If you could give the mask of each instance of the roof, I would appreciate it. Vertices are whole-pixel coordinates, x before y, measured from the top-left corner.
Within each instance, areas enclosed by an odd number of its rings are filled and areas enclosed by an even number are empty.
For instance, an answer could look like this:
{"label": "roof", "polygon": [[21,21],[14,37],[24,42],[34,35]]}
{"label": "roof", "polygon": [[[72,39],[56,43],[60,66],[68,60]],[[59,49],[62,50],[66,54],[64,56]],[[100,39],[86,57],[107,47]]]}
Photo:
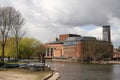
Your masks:
{"label": "roof", "polygon": [[[73,46],[77,44],[79,42],[87,40],[96,40],[96,38],[94,37],[84,37],[86,36],[82,37],[80,36],[77,36],[73,37],[68,37],[66,41],[59,41],[59,40],[48,43],[51,44],[63,44],[65,46]],[[72,33],[72,35],[73,35],[73,34]]]}

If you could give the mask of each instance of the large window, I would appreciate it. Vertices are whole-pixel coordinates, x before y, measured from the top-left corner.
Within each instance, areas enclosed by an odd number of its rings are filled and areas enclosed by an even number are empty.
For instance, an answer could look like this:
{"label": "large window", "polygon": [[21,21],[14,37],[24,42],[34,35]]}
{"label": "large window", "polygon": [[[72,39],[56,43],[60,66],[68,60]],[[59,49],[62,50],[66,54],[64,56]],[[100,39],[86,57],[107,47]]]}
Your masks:
{"label": "large window", "polygon": [[46,51],[46,56],[53,56],[53,52],[54,48],[47,48]]}

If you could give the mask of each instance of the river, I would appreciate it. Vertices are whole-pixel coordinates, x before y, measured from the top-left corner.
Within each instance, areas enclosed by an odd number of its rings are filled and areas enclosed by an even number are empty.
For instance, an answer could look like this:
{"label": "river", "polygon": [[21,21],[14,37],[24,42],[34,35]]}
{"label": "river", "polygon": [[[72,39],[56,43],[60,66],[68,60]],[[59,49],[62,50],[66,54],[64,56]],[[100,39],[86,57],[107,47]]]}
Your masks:
{"label": "river", "polygon": [[58,71],[60,73],[61,77],[60,76],[59,80],[120,80],[120,65],[100,64],[84,64],[76,63],[60,62],[52,62],[51,64],[51,68],[54,70]]}

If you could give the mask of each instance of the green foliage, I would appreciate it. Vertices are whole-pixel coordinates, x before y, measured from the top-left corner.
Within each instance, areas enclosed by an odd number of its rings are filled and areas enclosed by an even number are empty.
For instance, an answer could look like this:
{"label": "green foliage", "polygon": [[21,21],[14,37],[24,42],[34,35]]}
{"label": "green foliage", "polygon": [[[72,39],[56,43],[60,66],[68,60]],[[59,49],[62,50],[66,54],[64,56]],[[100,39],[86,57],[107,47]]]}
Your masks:
{"label": "green foliage", "polygon": [[20,54],[19,56],[22,58],[29,58],[37,56],[37,52],[36,51],[38,47],[42,52],[44,50],[41,48],[40,47],[44,45],[39,41],[37,39],[31,38],[23,38],[20,42],[19,48]]}
{"label": "green foliage", "polygon": [[[22,58],[27,58],[36,57],[37,56],[37,52],[44,52],[45,50],[44,45],[38,40],[33,38],[29,38],[28,37],[21,39],[21,40],[19,44],[19,54],[20,52],[19,57]],[[5,56],[9,56],[15,58],[16,58],[16,47],[15,49],[16,45],[15,47],[15,42],[14,38],[8,38],[6,43],[5,50]],[[0,54],[1,52],[1,45],[0,47]],[[1,57],[1,53],[0,55]]]}
{"label": "green foliage", "polygon": [[[8,38],[6,43],[5,50],[5,56],[15,57],[15,45],[14,38]],[[0,54],[1,52],[1,45],[0,47]],[[0,55],[1,57],[1,53]]]}
{"label": "green foliage", "polygon": [[5,50],[5,56],[15,57],[16,56],[15,51],[15,45],[14,38],[9,38],[6,43]]}

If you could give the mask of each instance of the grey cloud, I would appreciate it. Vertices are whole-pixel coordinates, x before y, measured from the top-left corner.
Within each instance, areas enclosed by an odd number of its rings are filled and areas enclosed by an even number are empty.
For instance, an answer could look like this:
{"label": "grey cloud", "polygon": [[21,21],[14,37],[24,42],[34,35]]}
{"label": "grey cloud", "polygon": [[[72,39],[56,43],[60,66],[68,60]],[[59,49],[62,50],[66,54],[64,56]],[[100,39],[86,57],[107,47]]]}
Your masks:
{"label": "grey cloud", "polygon": [[[120,5],[119,7],[120,0],[16,0],[0,0],[1,3],[0,4],[3,5],[13,5],[13,6],[21,11],[25,17],[30,23],[37,24],[46,24],[44,23],[52,24],[56,23],[66,25],[73,26],[90,25],[88,24],[101,25],[108,24],[109,18],[110,15],[114,17],[120,18]],[[38,14],[40,15],[35,15]]]}
{"label": "grey cloud", "polygon": [[[119,35],[116,33],[119,33],[120,25],[115,23],[117,21],[110,22],[108,21],[114,20],[114,17],[118,19],[118,21],[120,21],[120,0],[0,0],[0,5],[3,6],[12,6],[19,10],[23,15],[24,18],[25,16],[26,25],[30,30],[29,35],[34,37],[34,36],[38,37],[41,36],[41,39],[47,40],[53,35],[55,36],[60,34],[63,33],[78,33],[82,31],[83,34],[86,31],[78,30],[71,30],[77,27],[81,28],[87,25],[99,26],[109,24],[115,27],[111,29],[114,31],[112,32],[113,34],[112,36],[116,35],[113,40],[114,42],[119,43],[115,41],[119,41]],[[88,33],[91,31],[89,30],[88,30]],[[37,26],[37,32],[36,29],[35,29]],[[90,35],[88,34],[85,35]],[[43,35],[48,35],[46,36]],[[49,35],[50,33],[51,35]],[[29,27],[30,26],[32,27]],[[34,29],[36,30],[33,30]],[[55,34],[56,32],[56,35]]]}
{"label": "grey cloud", "polygon": [[0,6],[12,6],[12,0],[11,1],[9,0],[0,0]]}
{"label": "grey cloud", "polygon": [[[78,25],[76,26],[84,25],[89,24],[87,25],[92,24],[101,25],[108,24],[108,18],[109,20],[108,16],[110,15],[120,18],[120,9],[119,11],[120,7],[119,5],[120,1],[118,0],[88,0],[90,1],[82,0],[76,0],[70,2],[72,3],[69,3],[70,0],[66,0],[69,1],[65,3],[63,1],[64,5],[64,9],[62,6],[62,8],[57,10],[59,13],[55,15],[61,15],[60,16],[60,17],[58,16],[57,20],[55,20],[59,23],[70,25],[76,25],[74,26]],[[78,3],[75,3],[76,2]],[[64,12],[61,12],[62,11]]]}

